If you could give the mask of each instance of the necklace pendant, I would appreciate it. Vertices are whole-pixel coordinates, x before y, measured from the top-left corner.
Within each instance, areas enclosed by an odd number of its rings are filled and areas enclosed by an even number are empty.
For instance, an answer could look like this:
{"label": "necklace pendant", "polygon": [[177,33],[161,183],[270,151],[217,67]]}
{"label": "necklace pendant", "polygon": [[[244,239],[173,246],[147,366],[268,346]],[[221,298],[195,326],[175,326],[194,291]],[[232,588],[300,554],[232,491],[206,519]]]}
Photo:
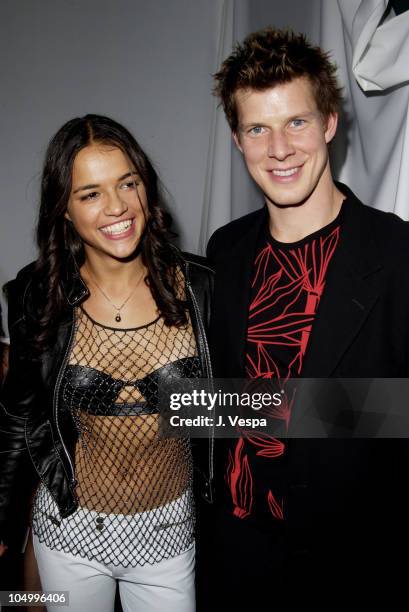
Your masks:
{"label": "necklace pendant", "polygon": [[115,316],[115,321],[118,322],[122,321],[121,320],[121,317],[119,313]]}

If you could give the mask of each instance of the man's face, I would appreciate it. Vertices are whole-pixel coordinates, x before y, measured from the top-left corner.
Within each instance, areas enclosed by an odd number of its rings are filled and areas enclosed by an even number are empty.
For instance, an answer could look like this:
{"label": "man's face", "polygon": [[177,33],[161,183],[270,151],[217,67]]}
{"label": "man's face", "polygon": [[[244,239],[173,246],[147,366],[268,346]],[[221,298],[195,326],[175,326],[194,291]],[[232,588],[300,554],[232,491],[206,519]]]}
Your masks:
{"label": "man's face", "polygon": [[265,195],[266,201],[279,206],[292,206],[302,204],[310,198],[326,194],[325,185],[332,183],[329,166],[327,145],[336,133],[337,115],[333,114],[324,120],[317,107],[310,81],[303,77],[287,83],[277,85],[264,91],[248,90],[239,90],[236,94],[239,124],[238,131],[233,135],[238,148],[242,152],[250,174]]}

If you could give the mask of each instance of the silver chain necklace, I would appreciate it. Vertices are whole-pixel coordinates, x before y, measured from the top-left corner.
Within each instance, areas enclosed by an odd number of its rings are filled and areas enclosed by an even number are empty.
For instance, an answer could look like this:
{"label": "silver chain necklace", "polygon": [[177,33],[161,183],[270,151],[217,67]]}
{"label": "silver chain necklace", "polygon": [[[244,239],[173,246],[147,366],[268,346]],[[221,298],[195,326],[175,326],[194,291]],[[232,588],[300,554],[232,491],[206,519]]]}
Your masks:
{"label": "silver chain necklace", "polygon": [[109,297],[98,284],[93,276],[90,271],[87,265],[86,267],[87,271],[91,279],[103,296],[115,309],[117,313],[115,317],[115,321],[119,323],[122,319],[120,312],[134,294],[144,274],[144,270],[143,268],[142,273],[137,282],[135,286],[129,295],[125,300],[120,306],[116,306]]}

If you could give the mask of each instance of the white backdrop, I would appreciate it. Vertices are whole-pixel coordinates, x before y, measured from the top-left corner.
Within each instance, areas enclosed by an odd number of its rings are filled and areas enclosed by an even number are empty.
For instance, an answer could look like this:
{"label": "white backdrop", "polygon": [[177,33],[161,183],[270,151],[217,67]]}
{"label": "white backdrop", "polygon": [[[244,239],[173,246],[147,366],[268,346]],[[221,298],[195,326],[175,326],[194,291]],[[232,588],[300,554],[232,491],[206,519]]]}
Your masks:
{"label": "white backdrop", "polygon": [[409,128],[408,115],[409,91],[409,11],[396,16],[391,12],[383,19],[388,0],[339,0],[335,3],[322,0],[322,28],[321,42],[325,48],[333,49],[334,56],[340,67],[341,80],[345,86],[348,117],[348,130],[340,134],[337,144],[340,150],[346,150],[346,157],[338,172],[339,178],[349,184],[365,202],[381,210],[392,211],[405,219],[409,220]]}

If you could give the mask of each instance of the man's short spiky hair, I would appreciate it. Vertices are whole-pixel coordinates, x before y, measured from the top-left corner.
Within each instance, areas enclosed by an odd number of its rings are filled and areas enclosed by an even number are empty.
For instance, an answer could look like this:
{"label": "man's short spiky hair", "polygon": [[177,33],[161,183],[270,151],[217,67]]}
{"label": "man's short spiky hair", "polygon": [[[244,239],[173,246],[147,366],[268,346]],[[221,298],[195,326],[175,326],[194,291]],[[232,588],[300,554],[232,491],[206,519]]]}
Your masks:
{"label": "man's short spiky hair", "polygon": [[325,118],[339,109],[342,98],[342,91],[337,81],[335,64],[330,61],[329,54],[309,43],[304,35],[295,33],[290,30],[280,30],[269,27],[247,36],[242,44],[237,44],[231,54],[222,64],[221,68],[214,76],[216,82],[214,93],[220,98],[228,122],[233,132],[238,130],[238,119],[235,93],[241,89],[265,90],[276,85],[289,82],[298,77],[307,77],[311,82],[318,109]]}

